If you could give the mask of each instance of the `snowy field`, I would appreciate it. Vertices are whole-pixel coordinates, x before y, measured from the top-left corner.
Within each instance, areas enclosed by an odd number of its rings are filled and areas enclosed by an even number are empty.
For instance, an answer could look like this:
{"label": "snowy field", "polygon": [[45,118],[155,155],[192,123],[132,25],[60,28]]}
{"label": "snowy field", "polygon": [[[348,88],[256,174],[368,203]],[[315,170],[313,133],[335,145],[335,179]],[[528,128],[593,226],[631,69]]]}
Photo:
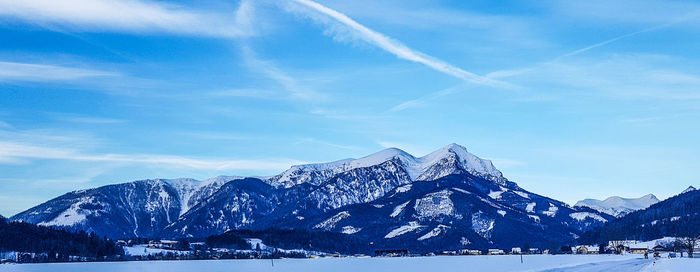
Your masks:
{"label": "snowy field", "polygon": [[653,259],[645,260],[639,255],[625,255],[621,256],[609,255],[534,255],[524,255],[524,263],[520,264],[520,256],[451,256],[400,258],[335,258],[274,260],[274,267],[271,260],[215,260],[193,261],[155,261],[133,262],[99,263],[28,264],[0,265],[0,271],[42,272],[95,271],[105,272],[118,271],[161,271],[176,272],[205,271],[209,272],[252,271],[260,272],[267,271],[302,272],[329,271],[335,272],[378,271],[565,271],[585,272],[590,271],[606,271],[625,272],[700,271],[700,259],[660,259],[654,263]]}

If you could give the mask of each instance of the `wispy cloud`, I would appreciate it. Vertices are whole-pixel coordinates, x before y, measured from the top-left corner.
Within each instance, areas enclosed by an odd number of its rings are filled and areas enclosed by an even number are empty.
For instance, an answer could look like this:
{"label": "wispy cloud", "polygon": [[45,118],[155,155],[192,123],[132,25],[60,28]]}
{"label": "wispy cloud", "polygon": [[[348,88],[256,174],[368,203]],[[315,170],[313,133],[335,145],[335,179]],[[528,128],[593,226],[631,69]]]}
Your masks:
{"label": "wispy cloud", "polygon": [[98,163],[114,163],[137,164],[145,164],[153,166],[159,166],[181,167],[199,170],[264,170],[268,171],[273,170],[283,170],[295,164],[303,164],[303,161],[280,159],[245,160],[206,159],[167,155],[139,154],[116,154],[112,153],[102,154],[93,154],[85,153],[75,149],[68,148],[40,146],[8,141],[0,141],[0,163],[26,163],[25,159],[36,159],[57,160],[78,161]]}
{"label": "wispy cloud", "polygon": [[302,144],[313,143],[320,144],[326,146],[340,149],[351,150],[358,150],[362,149],[356,146],[338,144],[312,138],[302,138],[304,139],[300,139],[293,144]]}
{"label": "wispy cloud", "polygon": [[211,91],[206,94],[212,97],[237,97],[246,98],[269,99],[279,99],[279,93],[271,90],[250,88],[249,89],[243,88],[237,89],[229,89],[217,91]]}
{"label": "wispy cloud", "polygon": [[98,70],[51,65],[31,63],[6,62],[0,61],[0,82],[5,81],[29,81],[33,82],[46,81],[67,81],[79,79],[101,77],[116,77],[121,75],[118,73]]}
{"label": "wispy cloud", "polygon": [[419,98],[406,101],[394,106],[389,110],[392,112],[396,112],[405,110],[411,108],[421,107],[427,103],[431,100],[435,99],[455,93],[465,88],[466,87],[461,84],[454,86],[435,92],[434,92]]}
{"label": "wispy cloud", "polygon": [[127,120],[113,118],[99,117],[93,117],[81,116],[72,114],[56,113],[52,113],[53,118],[60,121],[75,123],[88,124],[96,125],[99,124],[116,124],[125,123]]}
{"label": "wispy cloud", "polygon": [[272,80],[279,84],[284,90],[288,92],[291,98],[303,100],[322,100],[327,98],[326,94],[319,93],[312,89],[299,83],[297,79],[289,75],[277,66],[274,62],[260,58],[256,54],[250,47],[244,46],[242,49],[243,60],[246,66]]}
{"label": "wispy cloud", "polygon": [[297,8],[292,8],[292,11],[303,13],[311,18],[330,25],[336,29],[339,25],[352,36],[358,39],[374,45],[400,58],[425,65],[432,69],[440,72],[472,83],[489,86],[506,87],[511,86],[502,82],[481,76],[465,70],[420,52],[412,49],[400,42],[373,30],[357,22],[344,14],[315,2],[308,0],[292,0],[302,6]]}
{"label": "wispy cloud", "polygon": [[12,18],[42,26],[57,27],[79,31],[114,31],[132,33],[160,33],[231,38],[244,37],[255,35],[250,22],[253,10],[248,1],[242,1],[239,8],[234,16],[212,12],[196,11],[179,6],[152,1],[142,0],[64,0],[60,1],[48,0],[25,0],[21,1],[7,0],[0,0],[0,17]]}
{"label": "wispy cloud", "polygon": [[230,133],[214,132],[204,131],[199,131],[197,132],[186,132],[180,133],[186,136],[201,139],[220,141],[238,141],[251,139],[251,136],[246,136]]}

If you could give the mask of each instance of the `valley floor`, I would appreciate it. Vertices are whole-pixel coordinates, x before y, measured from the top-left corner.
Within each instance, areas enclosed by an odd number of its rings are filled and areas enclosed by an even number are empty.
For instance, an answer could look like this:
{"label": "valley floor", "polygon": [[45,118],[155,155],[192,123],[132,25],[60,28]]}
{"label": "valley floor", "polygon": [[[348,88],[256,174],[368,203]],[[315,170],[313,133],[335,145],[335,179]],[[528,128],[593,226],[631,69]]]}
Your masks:
{"label": "valley floor", "polygon": [[271,271],[300,272],[329,271],[337,272],[374,271],[508,271],[568,271],[575,272],[600,271],[633,272],[700,271],[700,258],[694,259],[681,258],[669,259],[664,258],[657,260],[643,258],[639,255],[532,255],[523,255],[524,263],[520,263],[520,256],[508,255],[506,256],[450,256],[399,258],[353,258],[287,259],[274,260],[274,266],[272,260],[214,260],[192,261],[154,261],[132,262],[96,263],[23,264],[12,264],[0,265],[0,271],[17,272],[38,272],[99,271],[103,272],[122,271],[163,271],[174,272],[197,271],[217,272],[222,271]]}

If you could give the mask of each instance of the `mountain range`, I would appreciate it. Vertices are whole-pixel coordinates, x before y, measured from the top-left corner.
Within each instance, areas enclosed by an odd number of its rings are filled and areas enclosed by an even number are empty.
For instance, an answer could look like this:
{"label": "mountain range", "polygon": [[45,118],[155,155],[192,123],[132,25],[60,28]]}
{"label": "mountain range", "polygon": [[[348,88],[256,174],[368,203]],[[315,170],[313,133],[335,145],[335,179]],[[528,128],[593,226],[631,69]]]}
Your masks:
{"label": "mountain range", "polygon": [[693,188],[685,190],[680,194],[654,204],[647,208],[631,212],[625,216],[611,220],[603,225],[586,232],[580,238],[580,242],[591,244],[604,243],[611,240],[627,240],[631,239],[636,240],[647,241],[657,239],[664,237],[700,237],[700,211],[698,211],[698,203],[700,203],[700,191]]}
{"label": "mountain range", "polygon": [[579,207],[585,206],[593,209],[616,217],[620,217],[637,210],[644,209],[654,204],[660,202],[658,198],[652,194],[648,194],[638,198],[624,198],[617,196],[610,197],[603,200],[589,199],[585,199],[577,202],[574,206]]}
{"label": "mountain range", "polygon": [[145,237],[154,238],[201,238],[234,230],[251,230],[284,229],[343,234],[360,244],[370,245],[374,248],[404,248],[416,251],[465,248],[478,248],[522,246],[544,247],[574,242],[585,231],[614,219],[611,215],[583,206],[573,206],[526,190],[506,178],[490,161],[475,156],[459,145],[451,144],[422,157],[416,157],[394,147],[359,159],[349,159],[327,163],[294,166],[278,175],[263,178],[222,176],[202,181],[191,179],[163,179],[143,180],[70,192],[13,216],[12,220],[72,230],[82,230],[113,238]]}

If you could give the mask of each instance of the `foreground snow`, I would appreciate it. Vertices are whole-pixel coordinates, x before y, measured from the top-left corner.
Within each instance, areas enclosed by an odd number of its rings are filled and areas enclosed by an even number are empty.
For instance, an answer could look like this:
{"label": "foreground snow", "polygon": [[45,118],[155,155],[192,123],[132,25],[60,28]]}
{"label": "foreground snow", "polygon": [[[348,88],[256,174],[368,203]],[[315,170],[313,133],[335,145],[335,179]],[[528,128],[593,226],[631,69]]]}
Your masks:
{"label": "foreground snow", "polygon": [[213,272],[224,271],[283,271],[295,272],[332,271],[336,272],[373,271],[463,271],[467,268],[471,271],[599,271],[631,272],[700,271],[700,259],[661,259],[656,261],[643,259],[640,255],[625,255],[621,256],[607,255],[524,255],[524,263],[520,263],[520,256],[510,255],[506,256],[451,256],[400,258],[332,258],[310,259],[290,259],[274,260],[274,267],[271,260],[217,260],[195,261],[159,261],[137,262],[95,263],[39,264],[0,265],[0,270],[9,272],[20,271],[54,272],[75,271],[99,271],[103,272],[118,271],[166,271],[170,272],[201,271]]}

